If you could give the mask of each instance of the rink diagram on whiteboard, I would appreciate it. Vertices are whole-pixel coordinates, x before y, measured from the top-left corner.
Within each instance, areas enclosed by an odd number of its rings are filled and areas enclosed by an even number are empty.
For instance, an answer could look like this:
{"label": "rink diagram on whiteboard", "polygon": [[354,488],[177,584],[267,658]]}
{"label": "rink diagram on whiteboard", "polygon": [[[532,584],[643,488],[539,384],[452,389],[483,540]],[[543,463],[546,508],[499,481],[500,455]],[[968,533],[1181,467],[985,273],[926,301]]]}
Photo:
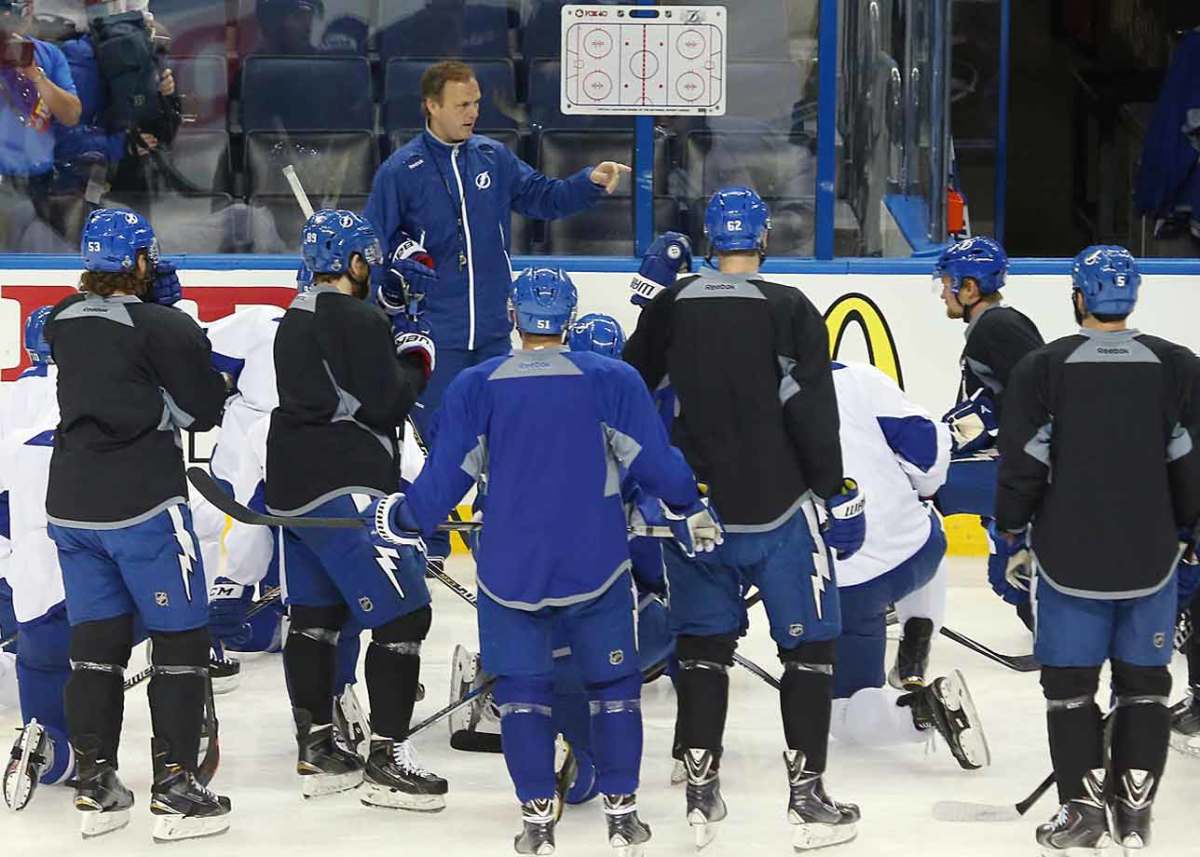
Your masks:
{"label": "rink diagram on whiteboard", "polygon": [[721,6],[685,7],[567,5],[562,8],[561,111],[566,115],[631,114],[676,114],[721,115],[725,113],[726,9]]}

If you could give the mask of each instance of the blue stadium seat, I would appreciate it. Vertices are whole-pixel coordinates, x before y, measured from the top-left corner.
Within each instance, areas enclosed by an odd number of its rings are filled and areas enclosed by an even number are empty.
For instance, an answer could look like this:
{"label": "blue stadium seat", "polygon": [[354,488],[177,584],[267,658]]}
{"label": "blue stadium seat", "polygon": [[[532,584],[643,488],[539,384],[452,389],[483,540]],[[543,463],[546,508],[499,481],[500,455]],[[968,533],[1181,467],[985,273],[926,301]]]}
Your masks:
{"label": "blue stadium seat", "polygon": [[[377,4],[371,0],[322,0],[320,12],[314,14],[296,10],[285,0],[233,0],[235,11],[236,43],[238,54],[245,56],[255,53],[280,55],[343,54],[366,56],[375,26]],[[290,15],[308,15],[285,27],[284,23]],[[268,1],[275,9],[259,5]],[[303,26],[306,21],[308,25],[307,32]]]}
{"label": "blue stadium seat", "polygon": [[209,55],[194,57],[187,57],[170,55],[167,62],[168,67],[172,69],[176,84],[176,90],[182,99],[184,127],[225,130],[229,101],[227,60],[223,57]]}
{"label": "blue stadium seat", "polygon": [[730,130],[764,124],[781,131],[790,128],[794,104],[803,100],[801,66],[791,61],[774,62],[766,61],[731,62],[727,64],[726,112],[724,116],[708,117],[710,127]]}
{"label": "blue stadium seat", "polygon": [[[524,9],[522,14],[521,43],[524,56],[532,58],[559,58],[561,54],[561,7],[567,3],[574,3],[578,0],[524,0]],[[590,0],[594,5],[612,5],[625,0]]]}
{"label": "blue stadium seat", "polygon": [[205,193],[227,193],[231,172],[229,158],[229,136],[224,130],[210,131],[192,130],[185,125],[166,149],[168,161],[189,183]]}
{"label": "blue stadium seat", "polygon": [[553,128],[558,129],[598,128],[633,129],[633,122],[631,116],[584,116],[564,115],[561,111],[560,64],[558,60],[541,59],[530,62],[527,96],[531,126],[536,130]]}
{"label": "blue stadium seat", "polygon": [[[520,146],[521,138],[517,131],[510,129],[503,129],[489,130],[480,128],[477,133],[494,139],[502,143],[513,152],[521,156]],[[386,146],[388,153],[392,152],[422,132],[423,128],[403,128],[391,130],[386,138]]]}
{"label": "blue stadium seat", "polygon": [[[394,58],[386,64],[382,121],[385,131],[420,127],[425,123],[421,108],[420,79],[425,70],[437,59],[420,59],[410,60]],[[512,108],[516,100],[513,68],[511,60],[477,60],[471,64],[482,91],[482,99],[477,127],[489,129],[517,128],[518,123],[514,117]]]}
{"label": "blue stadium seat", "polygon": [[815,193],[815,156],[806,143],[788,135],[767,133],[692,131],[686,135],[683,160],[687,196],[707,196],[727,185],[745,185],[755,188],[764,199],[807,197]]}
{"label": "blue stadium seat", "polygon": [[[633,207],[630,200],[612,197],[603,197],[590,210],[546,223],[546,253],[557,255],[634,255],[634,222]],[[673,198],[657,196],[654,201],[655,232],[679,228],[679,206]]]}
{"label": "blue stadium seat", "polygon": [[[584,166],[610,160],[633,165],[634,136],[632,132],[598,130],[586,131],[549,130],[539,134],[537,150],[537,169],[545,174],[557,178],[566,177]],[[667,140],[659,135],[655,140],[654,154],[655,193],[665,193],[668,170]],[[615,197],[629,197],[632,193],[632,183],[625,177],[616,193]]]}
{"label": "blue stadium seat", "polygon": [[308,131],[337,130],[373,130],[375,124],[370,67],[366,58],[345,56],[310,56],[304,57],[252,56],[245,59],[241,76],[242,124],[244,131],[267,130]]}
{"label": "blue stadium seat", "polygon": [[282,168],[289,164],[293,165],[304,189],[311,198],[368,193],[378,164],[378,150],[374,135],[369,132],[313,132],[293,134],[260,131],[246,134],[245,157],[248,195],[290,194],[290,187],[282,174]]}
{"label": "blue stadium seat", "polygon": [[226,40],[226,11],[224,2],[208,2],[193,0],[150,0],[148,7],[156,21],[164,25],[171,37],[171,53],[192,56],[204,54],[217,54],[223,56],[227,53]]}
{"label": "blue stadium seat", "polygon": [[248,246],[244,203],[235,203],[228,194],[203,195],[139,194],[106,195],[103,206],[110,208],[127,207],[142,214],[153,223],[163,254],[244,252]]}
{"label": "blue stadium seat", "polygon": [[505,0],[485,0],[481,2],[465,3],[461,0],[388,0],[383,7],[378,35],[379,54],[382,61],[398,58],[426,57],[501,58],[509,56],[508,25],[508,10]]}
{"label": "blue stadium seat", "polygon": [[[250,219],[251,237],[255,253],[298,253],[300,249],[300,237],[305,218],[294,197],[288,193],[254,195],[250,196],[250,207],[253,215]],[[343,208],[358,212],[364,209],[367,197],[363,194],[347,194],[333,196],[309,195],[314,208]]]}

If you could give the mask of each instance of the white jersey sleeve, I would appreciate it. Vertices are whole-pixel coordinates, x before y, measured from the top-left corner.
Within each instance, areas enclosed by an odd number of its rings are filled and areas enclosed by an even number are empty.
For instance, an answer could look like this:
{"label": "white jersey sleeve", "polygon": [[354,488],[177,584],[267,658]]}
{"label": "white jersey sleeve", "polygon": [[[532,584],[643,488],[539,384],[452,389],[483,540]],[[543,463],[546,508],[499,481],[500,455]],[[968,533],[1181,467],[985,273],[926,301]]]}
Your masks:
{"label": "white jersey sleeve", "polygon": [[54,431],[58,416],[55,407],[52,422],[26,427],[11,426],[8,435],[0,444],[0,491],[7,491],[9,496],[10,534],[10,555],[5,562],[4,575],[13,591],[13,607],[18,623],[30,622],[44,615],[65,598],[56,547],[48,536],[45,501]]}
{"label": "white jersey sleeve", "polygon": [[[276,528],[249,525],[232,520],[225,536],[226,559],[225,576],[243,585],[255,585],[265,576],[273,551]],[[252,506],[262,499],[262,486],[265,479],[266,445],[270,416],[262,416],[248,427],[245,434],[246,441],[233,482],[235,500],[244,505]]]}
{"label": "white jersey sleeve", "polygon": [[57,384],[57,366],[44,363],[29,367],[12,383],[3,385],[6,389],[6,395],[0,415],[0,438],[8,437],[14,430],[44,424],[53,417],[49,424],[53,426],[58,422]]}
{"label": "white jersey sleeve", "polygon": [[862,548],[849,559],[836,561],[838,584],[843,587],[867,582],[901,565],[922,547],[930,534],[930,512],[921,498],[933,494],[946,477],[949,459],[950,437],[946,426],[909,401],[892,379],[871,365],[835,363],[833,375],[838,401],[841,442],[845,473],[858,481],[866,497],[867,536]]}
{"label": "white jersey sleeve", "polygon": [[213,350],[213,360],[218,369],[236,376],[238,394],[246,406],[263,413],[269,413],[278,403],[274,365],[273,344],[279,322],[285,311],[281,307],[255,305],[244,307],[207,326],[206,330]]}

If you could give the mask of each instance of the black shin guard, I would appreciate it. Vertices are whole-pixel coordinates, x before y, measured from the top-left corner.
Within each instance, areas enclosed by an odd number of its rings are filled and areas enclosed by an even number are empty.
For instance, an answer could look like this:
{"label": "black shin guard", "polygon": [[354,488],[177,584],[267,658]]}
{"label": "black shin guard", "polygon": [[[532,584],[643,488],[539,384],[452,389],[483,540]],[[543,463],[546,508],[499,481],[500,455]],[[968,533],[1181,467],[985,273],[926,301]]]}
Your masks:
{"label": "black shin guard", "polygon": [[779,649],[779,657],[785,669],[781,683],[780,704],[786,742],[789,749],[800,751],[805,756],[804,771],[814,773],[823,773],[826,767],[828,738],[831,718],[832,680],[834,644],[830,641],[802,643],[794,649]]}
{"label": "black shin guard", "polygon": [[1042,667],[1041,681],[1047,702],[1047,732],[1060,803],[1085,796],[1084,775],[1090,770],[1104,767],[1102,717],[1094,699],[1098,684],[1100,668]]}
{"label": "black shin guard", "polygon": [[419,683],[421,642],[427,635],[433,618],[429,606],[400,617],[373,631],[365,662],[365,677],[371,708],[371,728],[375,735],[400,741],[407,738]]}
{"label": "black shin guard", "polygon": [[1193,629],[1191,637],[1184,646],[1188,667],[1188,680],[1190,687],[1200,685],[1200,594],[1194,596],[1189,609]]}
{"label": "black shin guard", "polygon": [[678,703],[676,733],[682,748],[706,749],[714,751],[714,758],[719,762],[728,705],[729,687],[728,668],[732,665],[735,640],[733,636],[711,637],[680,636],[675,646],[680,668],[676,681]]}
{"label": "black shin guard", "polygon": [[1112,661],[1112,683],[1117,699],[1111,748],[1114,778],[1129,770],[1146,770],[1153,774],[1156,782],[1160,781],[1165,766],[1170,734],[1170,714],[1168,699],[1171,687],[1171,677],[1167,667],[1138,667],[1118,661]]}
{"label": "black shin guard", "polygon": [[174,633],[154,632],[151,636],[151,657],[153,670],[148,689],[149,704],[154,738],[165,745],[166,760],[194,772],[197,766],[201,728],[206,693],[207,669],[211,642],[207,627]]}
{"label": "black shin guard", "polygon": [[328,607],[311,607],[295,605],[289,608],[290,626],[283,653],[285,676],[292,707],[309,712],[313,727],[332,723],[334,687],[336,671],[336,648],[340,629],[346,620],[347,608],[343,605]]}
{"label": "black shin guard", "polygon": [[64,690],[64,703],[70,740],[76,747],[81,736],[91,736],[87,741],[97,746],[97,758],[116,766],[123,715],[124,692],[123,675],[128,663],[133,641],[132,616],[127,615],[110,619],[82,623],[72,628],[69,649],[72,672]]}

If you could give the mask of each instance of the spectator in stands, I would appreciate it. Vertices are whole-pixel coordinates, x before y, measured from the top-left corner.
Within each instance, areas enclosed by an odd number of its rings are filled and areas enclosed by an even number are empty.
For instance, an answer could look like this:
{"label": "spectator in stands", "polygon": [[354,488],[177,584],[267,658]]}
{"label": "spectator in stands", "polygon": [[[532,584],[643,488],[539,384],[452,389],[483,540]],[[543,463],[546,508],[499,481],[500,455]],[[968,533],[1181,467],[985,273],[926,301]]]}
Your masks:
{"label": "spectator in stands", "polygon": [[47,197],[53,173],[54,126],[71,126],[78,122],[81,108],[67,62],[57,46],[27,36],[33,5],[23,0],[0,0],[0,115],[0,188],[5,196],[0,201],[0,246],[19,247],[25,231],[36,219],[45,219],[47,212]]}
{"label": "spectator in stands", "polygon": [[[424,314],[438,348],[437,365],[414,416],[427,442],[434,443],[433,418],[446,386],[460,371],[510,350],[511,323],[506,312],[512,273],[509,262],[511,214],[513,210],[533,219],[554,219],[590,208],[605,192],[611,194],[630,167],[612,161],[584,168],[566,179],[547,178],[519,159],[502,143],[473,133],[482,94],[471,68],[457,60],[432,64],[421,77],[421,98],[427,124],[425,131],[395,151],[376,173],[364,213],[389,251],[396,248],[404,234],[420,242],[435,261],[438,283],[426,296]],[[432,555],[445,554],[449,542],[430,547]]]}
{"label": "spectator in stands", "polygon": [[255,10],[260,36],[256,53],[265,54],[298,55],[316,53],[318,49],[313,44],[313,29],[316,18],[323,16],[324,8],[322,0],[258,0]]}

